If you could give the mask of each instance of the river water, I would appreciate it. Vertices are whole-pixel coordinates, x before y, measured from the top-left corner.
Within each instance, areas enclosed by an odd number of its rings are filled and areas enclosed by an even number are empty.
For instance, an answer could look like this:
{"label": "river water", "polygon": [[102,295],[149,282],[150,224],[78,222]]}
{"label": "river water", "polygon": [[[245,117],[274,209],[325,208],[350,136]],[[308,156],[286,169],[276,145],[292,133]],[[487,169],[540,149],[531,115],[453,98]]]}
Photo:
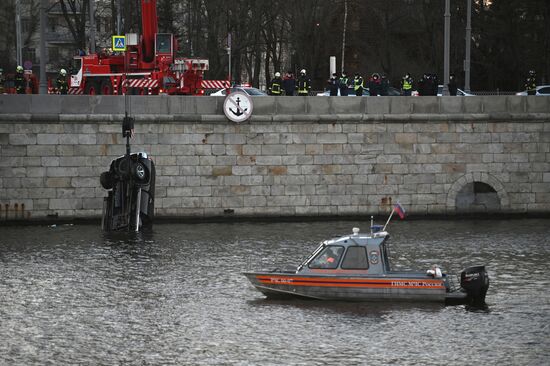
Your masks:
{"label": "river water", "polygon": [[267,300],[251,286],[241,272],[248,270],[297,264],[324,239],[350,232],[355,225],[366,231],[370,223],[354,221],[269,223],[156,224],[152,233],[106,235],[95,225],[61,226],[0,227],[0,365],[350,365],[539,365],[550,364],[550,276],[548,270],[550,259],[550,219],[526,219],[522,220],[396,221],[390,224],[392,265],[399,268],[427,269],[435,263],[452,273],[474,264],[486,264],[492,282],[487,296],[488,310],[473,310],[465,307],[402,303],[352,303],[286,300]]}

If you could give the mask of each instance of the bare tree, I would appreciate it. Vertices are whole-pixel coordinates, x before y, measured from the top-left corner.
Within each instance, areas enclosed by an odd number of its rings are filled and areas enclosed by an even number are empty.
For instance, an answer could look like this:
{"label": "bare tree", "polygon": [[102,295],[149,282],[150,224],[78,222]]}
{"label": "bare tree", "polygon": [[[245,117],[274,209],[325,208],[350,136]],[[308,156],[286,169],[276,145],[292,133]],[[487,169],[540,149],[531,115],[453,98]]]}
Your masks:
{"label": "bare tree", "polygon": [[2,56],[0,59],[0,66],[5,70],[15,69],[15,52],[16,46],[15,23],[15,2],[12,0],[0,2],[0,27],[6,31],[0,32],[0,52]]}
{"label": "bare tree", "polygon": [[75,46],[82,49],[86,49],[86,32],[87,12],[89,9],[89,0],[58,0],[67,26],[74,40]]}
{"label": "bare tree", "polygon": [[[158,0],[159,31],[174,33],[180,44],[179,56],[202,57],[210,59],[210,69],[206,76],[211,79],[224,79],[228,76],[227,34],[232,34],[232,69],[236,79],[250,82],[254,85],[267,84],[275,71],[306,69],[316,88],[324,86],[330,55],[341,57],[342,68],[351,73],[358,71],[364,75],[373,72],[384,72],[395,82],[407,71],[417,78],[426,71],[441,74],[443,57],[443,2],[439,0],[332,0],[184,0],[178,1]],[[546,0],[493,0],[489,2],[473,1],[472,32],[472,88],[500,88],[504,90],[517,90],[521,85],[525,72],[532,68],[536,69],[540,79],[548,80],[550,73],[550,3]],[[89,0],[59,0],[59,6],[63,12],[76,46],[84,47]],[[455,0],[451,14],[451,70],[456,73],[462,71],[465,2]],[[140,32],[141,16],[141,0],[120,0],[124,24],[122,33]],[[4,29],[13,29],[14,0],[0,1],[0,26]],[[0,63],[6,65],[5,59],[12,59],[15,48],[14,31],[0,33],[0,50],[5,56]],[[102,0],[105,6],[111,8],[111,28],[115,30],[116,4],[119,0]]]}

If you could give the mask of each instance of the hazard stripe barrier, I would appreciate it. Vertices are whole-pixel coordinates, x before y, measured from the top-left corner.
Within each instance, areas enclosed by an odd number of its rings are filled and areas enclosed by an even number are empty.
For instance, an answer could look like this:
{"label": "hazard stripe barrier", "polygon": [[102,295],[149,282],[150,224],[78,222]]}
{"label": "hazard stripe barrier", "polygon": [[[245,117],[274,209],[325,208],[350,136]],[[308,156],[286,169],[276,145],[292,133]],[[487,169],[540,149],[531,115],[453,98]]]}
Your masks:
{"label": "hazard stripe barrier", "polygon": [[202,88],[207,89],[215,89],[228,88],[230,85],[229,81],[225,80],[202,80],[201,85]]}
{"label": "hazard stripe barrier", "polygon": [[127,79],[124,84],[125,87],[138,88],[136,87],[143,88],[155,88],[159,86],[159,82],[157,80],[149,79]]}

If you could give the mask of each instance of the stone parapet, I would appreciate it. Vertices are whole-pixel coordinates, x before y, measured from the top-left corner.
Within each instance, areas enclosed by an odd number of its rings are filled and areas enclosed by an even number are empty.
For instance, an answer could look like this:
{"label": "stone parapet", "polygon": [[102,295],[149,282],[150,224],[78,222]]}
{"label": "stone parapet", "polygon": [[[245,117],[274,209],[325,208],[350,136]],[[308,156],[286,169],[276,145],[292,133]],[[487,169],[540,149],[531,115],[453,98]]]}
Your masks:
{"label": "stone parapet", "polygon": [[[286,97],[253,97],[254,107],[254,117],[259,121],[286,121],[287,116],[292,116],[292,121],[300,121],[300,116],[306,116],[307,120],[393,120],[433,118],[439,120],[452,118],[457,119],[495,119],[500,118],[511,119],[536,119],[545,118],[550,112],[550,97],[542,96],[476,96],[474,97]],[[31,95],[0,95],[0,116],[15,114],[26,120],[54,121],[81,115],[84,120],[91,118],[95,120],[101,119],[110,120],[117,119],[125,113],[125,108],[138,119],[142,116],[153,116],[163,121],[205,121],[212,118],[216,121],[223,116],[223,97],[163,96],[115,96]]]}

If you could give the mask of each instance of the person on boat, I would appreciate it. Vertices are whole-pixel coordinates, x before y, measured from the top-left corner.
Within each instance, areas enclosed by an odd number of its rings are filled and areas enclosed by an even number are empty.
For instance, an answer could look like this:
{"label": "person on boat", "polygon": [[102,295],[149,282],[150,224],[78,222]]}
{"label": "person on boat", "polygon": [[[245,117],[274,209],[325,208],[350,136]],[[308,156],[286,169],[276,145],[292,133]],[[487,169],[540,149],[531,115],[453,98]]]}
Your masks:
{"label": "person on boat", "polygon": [[322,256],[321,256],[320,260],[320,264],[321,268],[336,268],[338,263],[339,254],[338,253],[338,249],[328,248]]}
{"label": "person on boat", "polygon": [[442,274],[441,270],[438,266],[434,265],[433,265],[431,269],[427,270],[427,274],[432,277],[435,278],[442,278]]}

